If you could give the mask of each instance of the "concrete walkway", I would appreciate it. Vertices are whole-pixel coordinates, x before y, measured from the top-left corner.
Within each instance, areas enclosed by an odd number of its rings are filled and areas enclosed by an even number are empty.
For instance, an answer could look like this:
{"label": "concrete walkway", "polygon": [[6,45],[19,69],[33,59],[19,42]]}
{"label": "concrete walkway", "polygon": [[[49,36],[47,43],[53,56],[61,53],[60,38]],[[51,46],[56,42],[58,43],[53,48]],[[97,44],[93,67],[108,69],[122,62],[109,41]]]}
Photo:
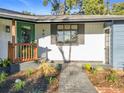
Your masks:
{"label": "concrete walkway", "polygon": [[64,64],[64,66],[62,66],[62,71],[60,76],[59,89],[59,93],[98,93],[92,84],[89,80],[86,74],[82,71],[81,67],[80,67],[75,64]]}

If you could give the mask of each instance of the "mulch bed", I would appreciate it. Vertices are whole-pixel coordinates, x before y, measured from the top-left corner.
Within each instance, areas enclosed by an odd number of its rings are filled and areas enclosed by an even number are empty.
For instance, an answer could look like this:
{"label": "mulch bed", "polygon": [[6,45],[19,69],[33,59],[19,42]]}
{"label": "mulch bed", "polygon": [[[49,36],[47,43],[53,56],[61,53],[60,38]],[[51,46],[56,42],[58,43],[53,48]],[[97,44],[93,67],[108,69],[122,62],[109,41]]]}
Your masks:
{"label": "mulch bed", "polygon": [[[8,77],[5,82],[4,81],[0,87],[0,93],[34,93],[32,92],[37,93],[57,93],[58,87],[58,82],[54,83],[51,85],[48,83],[48,79],[47,81],[46,78],[43,76],[42,71],[38,70],[34,70],[32,74],[30,75],[32,76],[27,76],[26,71],[22,71],[12,75],[8,76]],[[17,92],[15,92],[13,87],[14,85],[14,83],[16,79],[20,79],[25,81],[26,83],[23,89]],[[58,75],[57,73],[56,78],[59,79],[59,74]]]}
{"label": "mulch bed", "polygon": [[96,74],[95,75],[89,72],[87,72],[87,73],[89,77],[89,78],[93,84],[99,92],[100,93],[124,93],[124,72],[122,71],[116,71],[117,73],[117,78],[118,78],[116,82],[112,83],[113,82],[108,82],[106,79],[107,74],[108,76],[109,70],[103,70],[105,71],[100,71]]}

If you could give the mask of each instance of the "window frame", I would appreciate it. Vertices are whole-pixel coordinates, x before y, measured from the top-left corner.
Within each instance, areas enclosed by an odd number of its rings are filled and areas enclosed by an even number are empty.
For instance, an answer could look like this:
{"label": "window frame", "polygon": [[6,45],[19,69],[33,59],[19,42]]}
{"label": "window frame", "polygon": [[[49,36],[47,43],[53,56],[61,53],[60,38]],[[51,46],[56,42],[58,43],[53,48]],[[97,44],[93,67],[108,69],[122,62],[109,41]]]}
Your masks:
{"label": "window frame", "polygon": [[[56,26],[57,30],[56,28],[57,32],[56,43],[58,45],[65,45],[63,46],[70,45],[78,45],[79,44],[78,41],[78,33],[79,29],[78,24],[57,24]],[[63,40],[64,42],[63,43],[59,43],[58,40],[58,32],[61,31],[63,32]],[[69,31],[70,33],[70,39],[69,43],[66,43],[65,40],[65,35],[64,31],[67,31],[65,32]],[[77,38],[75,42],[72,42],[72,37],[71,39],[72,35],[72,31],[76,31],[76,36]],[[58,29],[58,25],[63,25],[63,29]],[[70,26],[75,25],[77,26],[77,29],[72,29],[72,27]],[[70,29],[65,29],[65,25],[69,25],[70,27]]]}

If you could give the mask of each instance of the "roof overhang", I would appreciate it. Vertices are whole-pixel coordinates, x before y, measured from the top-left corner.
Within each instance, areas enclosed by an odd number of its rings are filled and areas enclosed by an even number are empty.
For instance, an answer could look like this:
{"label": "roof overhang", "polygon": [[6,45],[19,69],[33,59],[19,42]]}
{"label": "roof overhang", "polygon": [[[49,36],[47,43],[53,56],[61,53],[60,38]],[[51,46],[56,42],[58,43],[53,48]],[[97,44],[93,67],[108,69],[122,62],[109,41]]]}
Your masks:
{"label": "roof overhang", "polygon": [[71,22],[101,22],[112,21],[119,20],[123,21],[122,20],[124,21],[124,15],[61,15],[57,16],[51,15],[26,15],[21,13],[11,12],[5,11],[7,12],[1,11],[0,12],[0,18],[9,19],[10,19],[14,20],[12,19],[19,20],[32,22],[39,23],[64,23],[68,22],[66,23]]}

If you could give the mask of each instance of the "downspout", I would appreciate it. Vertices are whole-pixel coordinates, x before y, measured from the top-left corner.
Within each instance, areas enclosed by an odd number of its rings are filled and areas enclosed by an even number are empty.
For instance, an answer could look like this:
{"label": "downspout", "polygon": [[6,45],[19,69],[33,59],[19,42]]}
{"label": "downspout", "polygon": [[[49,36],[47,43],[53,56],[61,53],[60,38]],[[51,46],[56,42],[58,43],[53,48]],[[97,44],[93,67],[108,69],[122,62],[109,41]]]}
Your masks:
{"label": "downspout", "polygon": [[110,62],[113,68],[113,29],[114,21],[112,19],[111,31],[111,48],[110,52],[111,50],[110,54],[111,52],[110,57]]}

